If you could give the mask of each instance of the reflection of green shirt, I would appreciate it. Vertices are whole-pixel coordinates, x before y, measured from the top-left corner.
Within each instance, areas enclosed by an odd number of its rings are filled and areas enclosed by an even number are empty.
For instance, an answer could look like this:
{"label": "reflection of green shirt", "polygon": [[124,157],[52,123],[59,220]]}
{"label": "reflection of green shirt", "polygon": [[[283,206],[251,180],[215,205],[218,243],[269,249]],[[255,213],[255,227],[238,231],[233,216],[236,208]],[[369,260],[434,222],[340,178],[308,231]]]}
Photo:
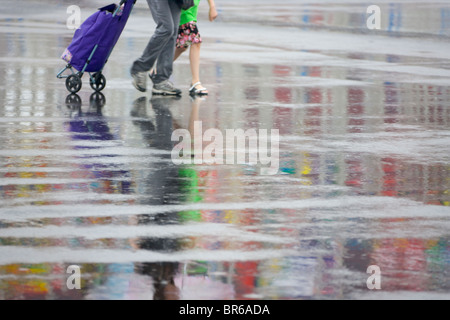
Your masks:
{"label": "reflection of green shirt", "polygon": [[200,0],[194,0],[194,6],[186,10],[182,10],[180,20],[180,25],[183,25],[189,22],[193,22],[191,21],[197,22],[198,7],[200,2]]}
{"label": "reflection of green shirt", "polygon": [[[181,191],[184,195],[183,200],[189,203],[197,203],[202,201],[203,199],[200,194],[199,187],[199,179],[197,171],[193,168],[189,167],[185,167],[179,170],[179,177],[183,179],[181,187]],[[186,211],[178,212],[183,222],[190,221],[201,221],[202,219],[200,210],[192,210],[190,211]]]}

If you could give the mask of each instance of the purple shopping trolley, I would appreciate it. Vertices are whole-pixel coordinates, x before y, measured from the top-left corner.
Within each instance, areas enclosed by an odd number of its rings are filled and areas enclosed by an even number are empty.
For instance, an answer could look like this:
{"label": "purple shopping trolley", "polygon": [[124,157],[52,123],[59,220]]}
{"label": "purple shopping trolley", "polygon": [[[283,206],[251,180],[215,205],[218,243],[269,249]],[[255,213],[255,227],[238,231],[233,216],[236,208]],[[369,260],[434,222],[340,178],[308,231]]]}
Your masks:
{"label": "purple shopping trolley", "polygon": [[[127,22],[136,0],[122,0],[119,5],[111,4],[100,9],[89,17],[76,31],[71,43],[60,58],[67,62],[67,66],[57,74],[57,78],[66,78],[66,89],[72,93],[77,93],[82,88],[82,77],[85,72],[89,73],[91,88],[98,92],[104,89],[106,83],[106,79],[102,72],[105,65]],[[71,74],[67,75],[63,75],[66,70],[70,70]]]}

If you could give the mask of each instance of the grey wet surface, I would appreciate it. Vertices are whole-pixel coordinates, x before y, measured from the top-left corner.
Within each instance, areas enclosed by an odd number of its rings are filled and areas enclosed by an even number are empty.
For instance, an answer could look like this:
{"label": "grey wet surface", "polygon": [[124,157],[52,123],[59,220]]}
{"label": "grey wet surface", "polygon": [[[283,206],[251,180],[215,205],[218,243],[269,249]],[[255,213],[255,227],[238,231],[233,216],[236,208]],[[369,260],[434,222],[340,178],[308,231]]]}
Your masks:
{"label": "grey wet surface", "polygon": [[[138,3],[105,69],[107,85],[100,95],[92,92],[85,75],[81,92],[69,96],[63,81],[54,76],[65,64],[59,58],[74,34],[66,26],[68,1],[53,1],[44,5],[37,1],[17,1],[0,13],[0,203],[0,299],[375,299],[380,298],[449,299],[450,153],[450,86],[449,3],[434,1],[381,1],[382,29],[371,32],[365,28],[366,4],[355,1],[317,1],[313,4],[286,1],[275,7],[268,1],[218,2],[221,19],[211,24],[206,19],[207,4],[202,2],[199,27],[203,37],[201,78],[211,95],[202,99],[191,99],[187,93],[190,79],[188,55],[176,62],[172,81],[185,92],[180,99],[141,94],[132,87],[129,70],[132,61],[140,55],[154,27],[145,3]],[[280,129],[280,167],[277,175],[261,176],[259,165],[175,165],[171,159],[173,130],[190,128],[194,121],[202,121],[203,129]],[[82,273],[80,291],[66,288],[68,266],[79,265]],[[368,290],[366,282],[370,265],[381,267],[381,290]],[[82,17],[87,17],[102,2],[81,1]]]}

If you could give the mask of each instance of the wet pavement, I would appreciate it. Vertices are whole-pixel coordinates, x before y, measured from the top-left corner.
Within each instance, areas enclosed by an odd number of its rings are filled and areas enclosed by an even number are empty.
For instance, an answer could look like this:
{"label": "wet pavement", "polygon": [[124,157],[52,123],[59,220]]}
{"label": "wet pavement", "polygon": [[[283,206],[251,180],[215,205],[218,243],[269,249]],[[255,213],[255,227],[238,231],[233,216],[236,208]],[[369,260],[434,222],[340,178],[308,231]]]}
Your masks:
{"label": "wet pavement", "polygon": [[[59,58],[74,34],[66,26],[68,1],[17,1],[0,14],[0,299],[431,299],[450,298],[450,208],[450,43],[450,4],[437,1],[380,1],[383,28],[371,31],[364,29],[366,5],[355,1],[315,1],[315,5],[288,1],[274,7],[270,1],[218,2],[221,19],[211,24],[206,19],[207,2],[202,3],[199,27],[203,37],[201,78],[211,95],[193,100],[187,93],[191,74],[187,55],[175,63],[172,81],[184,91],[182,98],[156,97],[135,91],[128,72],[132,61],[140,55],[154,27],[144,2],[137,5],[104,71],[108,83],[102,93],[93,93],[85,75],[80,93],[71,96],[56,74],[65,64]],[[280,134],[279,169],[277,175],[260,175],[260,165],[240,164],[208,164],[175,165],[170,156],[175,143],[170,138],[175,129],[190,129],[195,121],[201,121],[204,129],[278,129]],[[381,290],[368,290],[368,266],[377,265],[381,271]],[[81,267],[81,289],[69,290],[67,267],[74,265]],[[102,1],[79,1],[83,17],[89,16]]]}

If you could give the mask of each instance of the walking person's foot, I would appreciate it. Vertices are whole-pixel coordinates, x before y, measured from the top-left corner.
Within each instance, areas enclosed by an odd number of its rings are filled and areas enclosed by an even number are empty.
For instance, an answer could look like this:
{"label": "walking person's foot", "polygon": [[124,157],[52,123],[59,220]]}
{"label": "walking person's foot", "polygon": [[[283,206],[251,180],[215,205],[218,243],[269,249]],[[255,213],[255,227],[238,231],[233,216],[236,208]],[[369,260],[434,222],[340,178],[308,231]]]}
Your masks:
{"label": "walking person's foot", "polygon": [[208,95],[208,90],[202,86],[201,82],[195,82],[197,83],[193,84],[189,90],[189,93],[192,95],[197,95],[201,96],[204,95]]}
{"label": "walking person's foot", "polygon": [[174,86],[170,81],[166,80],[164,81],[159,83],[155,83],[153,87],[152,92],[154,95],[181,95],[182,91],[179,89],[174,87]]}
{"label": "walking person's foot", "polygon": [[135,73],[131,72],[131,75],[133,79],[132,83],[136,89],[142,92],[146,92],[147,88],[147,73],[145,72],[139,72]]}

